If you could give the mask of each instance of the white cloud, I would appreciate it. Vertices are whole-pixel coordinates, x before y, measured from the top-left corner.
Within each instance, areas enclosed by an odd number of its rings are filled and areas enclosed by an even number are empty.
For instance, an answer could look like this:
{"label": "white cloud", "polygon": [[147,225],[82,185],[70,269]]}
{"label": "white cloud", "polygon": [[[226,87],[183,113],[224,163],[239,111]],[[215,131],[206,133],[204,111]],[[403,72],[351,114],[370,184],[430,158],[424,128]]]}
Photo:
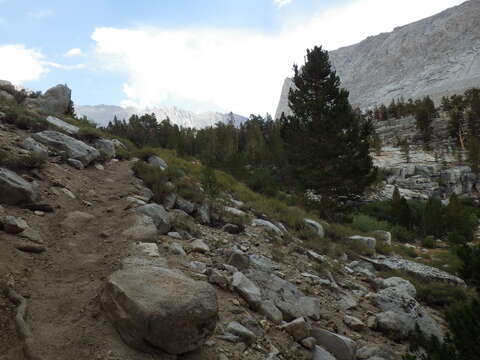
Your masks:
{"label": "white cloud", "polygon": [[28,16],[34,19],[43,19],[51,16],[52,14],[53,16],[53,11],[48,9],[44,9],[36,11],[31,11],[27,13]]}
{"label": "white cloud", "polygon": [[197,108],[193,104],[210,104],[211,108],[219,107],[243,114],[274,112],[284,77],[291,75],[293,62],[301,63],[306,49],[319,44],[330,50],[357,42],[368,36],[391,30],[396,26],[403,25],[434,14],[459,3],[463,0],[405,0],[401,2],[394,0],[353,0],[342,7],[333,8],[297,22],[286,23],[284,29],[275,34],[266,34],[254,31],[221,29],[189,29],[177,30],[147,27],[132,29],[97,28],[91,36],[96,43],[96,51],[105,69],[125,73],[128,79],[123,87],[126,98],[122,104],[143,107],[182,101],[191,103],[191,110],[206,110]]}
{"label": "white cloud", "polygon": [[48,71],[48,67],[43,63],[43,55],[39,52],[35,50],[27,48],[22,45],[5,45],[0,47],[0,79],[10,81],[15,84],[21,84],[27,81],[34,80],[39,78]]}
{"label": "white cloud", "polygon": [[282,7],[292,2],[292,0],[274,0],[274,2],[278,7]]}
{"label": "white cloud", "polygon": [[69,57],[78,56],[83,55],[83,53],[81,49],[79,48],[73,48],[69,50],[64,54],[64,56]]}
{"label": "white cloud", "polygon": [[50,67],[58,69],[67,70],[71,70],[82,69],[86,67],[85,64],[81,64],[67,65],[61,64],[54,62],[46,61],[48,62],[44,62],[44,64]]}

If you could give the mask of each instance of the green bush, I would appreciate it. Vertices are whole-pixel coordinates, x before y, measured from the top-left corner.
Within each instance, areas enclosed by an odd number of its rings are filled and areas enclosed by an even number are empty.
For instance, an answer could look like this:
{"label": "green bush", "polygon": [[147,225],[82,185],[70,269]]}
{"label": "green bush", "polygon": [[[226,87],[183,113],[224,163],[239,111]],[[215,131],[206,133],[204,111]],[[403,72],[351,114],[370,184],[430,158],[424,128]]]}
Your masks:
{"label": "green bush", "polygon": [[218,189],[220,188],[217,177],[214,170],[212,168],[208,167],[204,167],[202,171],[202,185],[206,193],[210,198],[214,198],[218,195],[220,190]]}
{"label": "green bush", "polygon": [[8,168],[12,170],[30,170],[42,168],[46,164],[46,159],[42,157],[37,154],[33,153],[26,155],[15,155],[9,154],[4,151],[0,151],[0,166]]}
{"label": "green bush", "polygon": [[383,230],[388,231],[391,226],[388,222],[384,221],[380,221],[368,215],[362,214],[356,214],[353,218],[352,227],[359,230],[363,232],[371,232],[377,230]]}
{"label": "green bush", "polygon": [[415,238],[415,235],[404,227],[400,225],[394,225],[390,230],[392,234],[393,239],[399,242],[404,243],[410,243],[414,242]]}
{"label": "green bush", "polygon": [[141,149],[136,152],[135,156],[139,158],[140,160],[147,161],[149,157],[153,155],[157,155],[158,156],[157,150],[153,148],[149,147],[147,147]]}
{"label": "green bush", "polygon": [[97,139],[104,137],[104,136],[103,132],[99,129],[94,127],[86,126],[85,127],[81,127],[76,135],[78,138],[89,141]]}
{"label": "green bush", "polygon": [[467,299],[467,294],[464,288],[452,284],[440,282],[431,282],[427,283],[420,281],[415,281],[414,284],[417,290],[417,299],[433,307],[446,307],[465,300]]}
{"label": "green bush", "polygon": [[431,249],[435,248],[436,242],[435,237],[433,236],[428,236],[421,240],[421,245],[422,247]]}
{"label": "green bush", "polygon": [[200,188],[197,183],[190,178],[186,177],[181,177],[176,183],[177,189],[177,193],[182,197],[188,200],[192,201],[196,203],[202,203],[205,198],[204,194]]}

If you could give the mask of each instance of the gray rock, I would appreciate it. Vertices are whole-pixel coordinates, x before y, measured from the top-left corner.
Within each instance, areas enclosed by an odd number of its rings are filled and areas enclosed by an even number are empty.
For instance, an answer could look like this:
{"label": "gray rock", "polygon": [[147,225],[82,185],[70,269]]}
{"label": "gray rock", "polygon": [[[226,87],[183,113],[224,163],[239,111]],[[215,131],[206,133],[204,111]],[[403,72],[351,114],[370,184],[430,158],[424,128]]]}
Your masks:
{"label": "gray rock", "polygon": [[233,266],[237,269],[242,271],[247,269],[250,267],[251,263],[250,257],[246,254],[240,251],[233,251],[228,260],[228,264]]}
{"label": "gray rock", "polygon": [[151,155],[147,160],[148,163],[153,166],[160,168],[161,170],[165,170],[168,166],[167,164],[164,160],[159,157],[155,155]]}
{"label": "gray rock", "polygon": [[167,234],[171,227],[170,223],[169,216],[166,210],[160,205],[152,203],[153,204],[148,204],[137,208],[138,212],[147,216],[152,219],[160,234]]}
{"label": "gray rock", "polygon": [[248,256],[249,258],[249,263],[252,268],[260,270],[266,272],[270,273],[281,268],[278,264],[274,262],[270,259],[262,255],[259,255],[253,254]]}
{"label": "gray rock", "polygon": [[176,239],[181,240],[182,238],[181,234],[177,232],[168,232],[167,236],[168,234],[168,236]]}
{"label": "gray rock", "polygon": [[233,207],[225,206],[224,208],[225,212],[226,212],[233,215],[241,217],[246,217],[247,215],[248,214],[243,211]]}
{"label": "gray rock", "polygon": [[76,159],[82,162],[85,167],[93,161],[99,158],[100,154],[97,150],[81,141],[56,131],[43,131],[32,135],[33,139],[48,147],[60,152],[64,152],[68,158]]}
{"label": "gray rock", "polygon": [[67,158],[67,163],[71,166],[79,170],[83,170],[84,168],[84,166],[82,162],[78,160],[70,158],[68,160]]}
{"label": "gray rock", "polygon": [[307,250],[307,252],[306,253],[309,258],[315,261],[320,264],[324,263],[327,259],[326,256],[321,255],[311,250]]}
{"label": "gray rock", "polygon": [[218,270],[213,269],[211,272],[208,279],[211,284],[213,284],[217,285],[223,289],[227,289],[230,282],[227,276],[226,276],[221,272]]}
{"label": "gray rock", "polygon": [[383,312],[376,315],[377,327],[388,335],[396,339],[405,339],[414,331],[417,325],[422,332],[428,337],[435,336],[439,339],[443,338],[442,331],[436,322],[422,306],[402,288],[389,287],[378,292],[373,298],[377,305]]}
{"label": "gray rock", "polygon": [[359,319],[353,316],[346,315],[343,319],[343,322],[350,328],[356,331],[361,331],[365,329],[366,327],[366,325]]}
{"label": "gray rock", "polygon": [[203,203],[199,208],[198,206],[196,213],[196,217],[199,222],[204,225],[207,225],[211,223],[210,213],[209,211],[209,207],[207,203]]}
{"label": "gray rock", "polygon": [[277,324],[281,323],[283,319],[283,315],[281,311],[275,305],[273,301],[271,300],[264,300],[260,302],[260,303],[257,310],[259,313],[267,317],[272,322]]}
{"label": "gray rock", "polygon": [[[39,244],[44,244],[44,241],[41,235],[38,231],[35,230],[30,228],[27,228],[20,233],[19,234],[20,237],[30,240],[32,242]],[[0,221],[1,223],[1,219]]]}
{"label": "gray rock", "polygon": [[357,346],[355,342],[349,338],[344,336],[333,333],[324,329],[318,328],[313,328],[311,331],[312,336],[317,340],[317,344],[335,356],[336,359],[341,360],[356,360],[356,350]]}
{"label": "gray rock", "polygon": [[0,168],[0,203],[9,205],[30,204],[38,200],[39,196],[37,184],[28,182],[16,174],[16,173],[5,168]]}
{"label": "gray rock", "polygon": [[348,243],[349,242],[353,242],[361,244],[366,247],[370,249],[375,250],[376,246],[376,239],[371,237],[367,237],[355,235],[356,236],[351,236],[347,238]]}
{"label": "gray rock", "polygon": [[153,199],[154,193],[149,188],[145,187],[143,187],[140,192],[140,196],[145,199],[146,199],[146,202],[148,202]]}
{"label": "gray rock", "polygon": [[426,281],[439,281],[448,282],[462,286],[466,286],[465,282],[461,279],[442,270],[412,261],[397,257],[381,257],[383,258],[371,259],[365,259],[374,265],[379,270],[390,270],[403,271]]}
{"label": "gray rock", "polygon": [[378,345],[375,345],[371,344],[373,345],[368,345],[364,346],[357,351],[357,358],[360,360],[369,360],[373,358],[379,358],[387,360],[396,360],[397,358],[393,352],[385,348]]}
{"label": "gray rock", "polygon": [[349,294],[345,294],[337,301],[338,307],[345,311],[349,310],[358,306],[358,302],[356,298],[353,295]]}
{"label": "gray rock", "polygon": [[122,233],[127,239],[136,242],[155,242],[158,236],[158,232],[157,228],[154,223],[152,218],[145,215],[140,216],[135,216],[131,225],[125,230]]}
{"label": "gray rock", "polygon": [[113,141],[101,138],[102,139],[98,139],[94,140],[93,145],[99,152],[103,160],[108,160],[116,157],[116,149],[115,145]]}
{"label": "gray rock", "polygon": [[181,244],[175,242],[170,245],[170,247],[171,251],[176,254],[181,256],[185,256],[187,255]]}
{"label": "gray rock", "polygon": [[10,82],[6,80],[0,80],[0,90],[2,90],[9,94],[15,94],[16,92],[15,86]]}
{"label": "gray rock", "polygon": [[46,119],[47,122],[62,130],[67,133],[71,135],[74,135],[78,133],[79,129],[78,127],[68,123],[62,120],[52,116],[48,116]]}
{"label": "gray rock", "polygon": [[252,222],[252,226],[256,226],[265,228],[271,231],[272,231],[278,235],[283,235],[282,231],[275,225],[269,221],[264,220],[260,219],[254,219]]}
{"label": "gray rock", "polygon": [[101,297],[102,306],[106,314],[117,330],[125,343],[139,350],[154,353],[161,351],[175,355],[189,352],[201,347],[214,332],[218,316],[218,305],[215,289],[208,283],[195,281],[169,269],[151,266],[133,266],[122,270],[117,271],[110,276]]}
{"label": "gray rock", "polygon": [[55,114],[64,114],[68,111],[71,99],[71,90],[65,85],[58,85],[53,87],[48,90],[43,94],[36,98],[26,98],[23,104],[28,108],[46,113]]}
{"label": "gray rock", "polygon": [[239,338],[248,343],[254,342],[257,336],[251,331],[247,328],[241,324],[235,321],[232,321],[227,325],[226,330],[227,332],[239,337]]}
{"label": "gray rock", "polygon": [[232,287],[254,310],[258,307],[261,301],[261,292],[259,288],[249,279],[241,272],[237,272],[233,274],[232,283]]}
{"label": "gray rock", "polygon": [[192,261],[188,263],[188,267],[194,272],[201,274],[205,274],[207,271],[207,266],[205,263],[198,261]]}
{"label": "gray rock", "polygon": [[16,102],[15,97],[11,94],[4,90],[1,90],[0,88],[0,98],[3,99],[4,99],[10,102]]}
{"label": "gray rock", "polygon": [[165,208],[166,209],[170,210],[170,209],[174,208],[177,200],[177,195],[174,193],[169,193],[164,196],[163,199],[162,203]]}
{"label": "gray rock", "polygon": [[5,216],[5,217],[2,221],[3,223],[3,227],[4,231],[10,234],[18,234],[29,228],[28,224],[27,223],[24,219],[13,216]]}
{"label": "gray rock", "polygon": [[415,299],[416,295],[416,289],[413,284],[409,281],[402,278],[396,277],[392,277],[386,279],[382,281],[382,285],[381,283],[382,288],[395,288],[397,292],[401,293],[403,295],[408,295]]}
{"label": "gray rock", "polygon": [[326,351],[323,347],[319,346],[315,346],[314,349],[313,355],[313,359],[311,360],[336,360],[336,359],[330,352]]}
{"label": "gray rock", "polygon": [[297,342],[308,337],[310,333],[310,329],[308,325],[303,317],[302,317],[292,321],[281,326],[281,328],[291,335]]}
{"label": "gray rock", "polygon": [[48,159],[48,148],[36,141],[31,137],[28,137],[22,141],[21,145],[24,149],[28,150],[33,153],[44,159]]}
{"label": "gray rock", "polygon": [[179,209],[184,211],[188,214],[190,215],[191,214],[195,211],[195,205],[191,202],[181,197],[182,196],[177,196],[175,206]]}
{"label": "gray rock", "polygon": [[196,239],[191,243],[192,251],[202,253],[208,253],[210,250],[209,246],[202,240],[200,239]]}
{"label": "gray rock", "polygon": [[324,238],[325,236],[325,231],[322,225],[316,221],[306,218],[304,219],[304,223],[314,230],[316,233],[320,238]]}

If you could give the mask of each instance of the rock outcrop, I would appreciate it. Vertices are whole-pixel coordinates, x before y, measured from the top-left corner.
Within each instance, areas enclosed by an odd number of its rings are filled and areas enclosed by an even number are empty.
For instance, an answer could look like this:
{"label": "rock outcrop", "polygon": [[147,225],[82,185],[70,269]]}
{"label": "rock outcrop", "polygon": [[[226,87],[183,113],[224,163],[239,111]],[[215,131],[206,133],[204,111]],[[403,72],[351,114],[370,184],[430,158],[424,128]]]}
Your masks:
{"label": "rock outcrop", "polygon": [[59,152],[64,152],[68,158],[74,159],[82,162],[85,167],[100,157],[99,151],[81,141],[59,132],[53,131],[43,131],[38,133],[33,134],[32,138],[38,142]]}
{"label": "rock outcrop", "polygon": [[25,99],[24,104],[27,108],[38,111],[51,114],[63,114],[67,112],[69,108],[71,100],[71,92],[70,88],[66,85],[58,85],[53,87],[48,90],[43,94],[35,98],[29,98]]}
{"label": "rock outcrop", "polygon": [[[330,58],[342,82],[342,86],[350,90],[350,99],[353,104],[365,108],[378,104],[390,102],[394,97],[416,98],[430,94],[437,101],[443,96],[461,92],[471,87],[480,86],[480,3],[476,0],[470,0],[456,7],[451,8],[436,15],[417,22],[396,28],[393,32],[372,36],[357,44],[330,52]],[[283,111],[288,113],[288,91],[292,80],[286,79],[276,114],[277,119]]]}

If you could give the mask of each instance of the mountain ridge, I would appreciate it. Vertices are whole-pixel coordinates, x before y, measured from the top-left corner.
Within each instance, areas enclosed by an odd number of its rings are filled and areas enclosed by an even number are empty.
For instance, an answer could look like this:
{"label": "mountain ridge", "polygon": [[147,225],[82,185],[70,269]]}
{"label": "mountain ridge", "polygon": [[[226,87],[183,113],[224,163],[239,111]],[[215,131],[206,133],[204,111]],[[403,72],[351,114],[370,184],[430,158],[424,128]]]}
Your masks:
{"label": "mountain ridge", "polygon": [[[441,97],[462,92],[468,88],[480,85],[480,0],[471,0],[430,17],[405,25],[397,27],[391,32],[368,37],[359,43],[337,49],[329,53],[332,64],[340,77],[344,87],[349,90],[351,103],[362,108],[368,108],[378,104],[390,102],[393,98],[417,98],[428,95],[432,96],[435,101],[439,101]],[[277,119],[284,112],[288,113],[288,92],[290,79],[286,79],[284,84],[276,114]]]}

